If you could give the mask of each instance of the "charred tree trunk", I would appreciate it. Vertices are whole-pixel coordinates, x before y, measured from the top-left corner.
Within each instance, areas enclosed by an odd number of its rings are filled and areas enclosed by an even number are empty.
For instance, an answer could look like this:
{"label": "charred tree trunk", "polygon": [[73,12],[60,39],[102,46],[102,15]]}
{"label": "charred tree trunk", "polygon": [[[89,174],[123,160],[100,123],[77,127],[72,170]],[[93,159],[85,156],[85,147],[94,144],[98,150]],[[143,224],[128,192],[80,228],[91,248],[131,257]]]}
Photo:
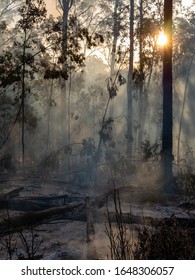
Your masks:
{"label": "charred tree trunk", "polygon": [[[76,209],[81,211],[81,210],[84,205],[83,203],[76,203],[78,204],[74,204],[57,207],[53,207],[53,208],[40,211],[32,212],[28,212],[24,214],[16,215],[18,216],[9,217],[9,222],[6,218],[1,222],[0,223],[0,228],[1,230],[0,235],[2,236],[7,234],[10,232],[15,232],[19,229],[24,229],[29,227],[30,226],[37,226],[41,224],[44,220],[50,219],[55,216],[55,219],[59,218],[63,218],[66,213],[71,213]],[[11,224],[11,229],[10,227]]]}
{"label": "charred tree trunk", "polygon": [[22,117],[21,115],[22,125],[21,137],[22,151],[22,164],[23,172],[25,172],[24,169],[25,151],[25,94],[26,96],[25,89],[25,80],[26,64],[25,60],[26,54],[26,44],[27,36],[26,23],[27,19],[25,18],[23,18],[24,26],[24,39],[23,43],[22,64],[22,85],[21,102],[21,111]]}
{"label": "charred tree trunk", "polygon": [[172,151],[172,12],[173,0],[164,0],[164,31],[168,39],[168,43],[164,45],[163,70],[163,118],[162,141],[162,149],[163,171],[163,178],[166,192],[173,192],[171,185],[172,177],[172,162],[173,158]]}

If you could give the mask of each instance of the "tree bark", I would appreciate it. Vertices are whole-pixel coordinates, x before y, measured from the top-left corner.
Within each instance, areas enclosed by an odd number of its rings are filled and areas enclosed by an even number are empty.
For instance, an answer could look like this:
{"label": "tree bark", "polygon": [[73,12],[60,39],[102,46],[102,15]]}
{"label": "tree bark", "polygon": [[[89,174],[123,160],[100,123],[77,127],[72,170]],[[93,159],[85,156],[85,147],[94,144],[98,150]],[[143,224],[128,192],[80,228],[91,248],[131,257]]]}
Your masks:
{"label": "tree bark", "polygon": [[139,71],[140,76],[139,89],[139,121],[140,127],[139,125],[138,142],[138,148],[140,148],[141,143],[143,139],[144,126],[145,122],[145,110],[146,110],[144,105],[146,105],[145,101],[144,90],[144,72],[143,53],[143,0],[140,0],[140,5],[139,9],[140,15],[140,29],[139,48],[139,53],[140,67]]}
{"label": "tree bark", "polygon": [[67,77],[66,79],[67,69],[67,60],[68,40],[68,17],[70,9],[72,5],[72,0],[62,0],[61,4],[62,12],[63,10],[63,15],[62,20],[63,18],[62,27],[62,43],[61,47],[62,51],[62,56],[63,62],[62,67],[62,71],[65,77],[62,78],[61,83],[61,129],[62,147],[66,145],[68,141],[67,137],[68,129],[68,121],[67,108],[68,104],[67,99],[67,87],[66,83]]}
{"label": "tree bark", "polygon": [[78,204],[74,204],[58,207],[53,207],[53,208],[41,211],[31,212],[25,213],[25,214],[12,217],[9,217],[9,220],[4,219],[6,220],[0,222],[0,233],[1,235],[5,235],[9,233],[10,231],[10,225],[11,227],[11,231],[15,232],[18,229],[24,228],[28,228],[30,226],[36,226],[40,224],[45,220],[53,217],[54,216],[59,218],[66,213],[70,212],[76,209],[78,209],[84,206],[84,204],[82,203],[76,203]]}
{"label": "tree bark", "polygon": [[[117,45],[117,40],[119,35],[118,24],[118,12],[119,0],[115,0],[114,13],[114,17],[113,15],[114,20],[113,31],[113,40],[111,54],[111,61],[110,72],[110,76],[112,80],[115,80],[114,76],[115,68],[116,51]],[[110,117],[113,117],[114,107],[114,97],[111,101],[110,105],[109,114]]]}
{"label": "tree bark", "polygon": [[172,162],[173,158],[172,151],[172,114],[172,73],[172,12],[173,0],[164,0],[164,32],[167,37],[168,41],[165,45],[163,50],[163,109],[163,118],[162,141],[162,149],[163,171],[163,177],[165,189],[165,192],[172,192],[173,190],[171,186],[172,176]]}
{"label": "tree bark", "polygon": [[[24,166],[25,154],[25,103],[26,87],[25,83],[26,65],[26,45],[27,35],[26,24],[27,18],[23,18],[24,30],[24,34],[23,49],[22,60],[23,58],[22,65],[22,86],[21,103],[21,109],[22,117],[21,115],[22,123],[22,133],[21,137],[22,149],[22,164],[23,172],[25,172]],[[26,0],[26,4],[27,6],[27,2]]]}
{"label": "tree bark", "polygon": [[178,139],[177,152],[177,162],[178,170],[179,172],[180,162],[180,150],[181,134],[182,124],[184,112],[186,100],[187,91],[188,87],[188,85],[190,78],[191,70],[193,63],[195,55],[195,53],[194,52],[191,58],[190,63],[187,74],[185,86],[183,98],[182,107],[181,115],[179,125]]}
{"label": "tree bark", "polygon": [[134,0],[130,0],[130,45],[129,64],[128,78],[127,87],[127,154],[130,160],[131,158],[132,160],[132,153],[133,133],[133,129],[132,110],[132,77],[133,71],[134,51]]}

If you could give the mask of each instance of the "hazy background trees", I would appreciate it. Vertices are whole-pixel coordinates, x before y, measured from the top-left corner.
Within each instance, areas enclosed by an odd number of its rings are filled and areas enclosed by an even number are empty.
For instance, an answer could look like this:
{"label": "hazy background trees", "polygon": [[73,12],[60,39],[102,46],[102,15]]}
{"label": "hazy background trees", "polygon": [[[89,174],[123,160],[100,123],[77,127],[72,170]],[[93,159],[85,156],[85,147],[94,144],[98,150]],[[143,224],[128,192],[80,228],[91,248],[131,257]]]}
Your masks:
{"label": "hazy background trees", "polygon": [[[134,1],[130,0],[84,1],[57,1],[50,10],[48,4],[41,0],[11,1],[3,0],[0,4],[0,30],[1,34],[0,49],[0,104],[1,108],[0,137],[1,172],[11,169],[15,172],[39,172],[43,175],[57,176],[80,184],[89,185],[95,181],[107,181],[111,178],[121,182],[137,178],[138,180],[160,168],[163,120],[163,93],[162,80],[163,48],[158,41],[158,36],[163,29],[164,13],[164,1]],[[182,5],[182,1],[173,1],[173,142],[173,175],[183,164],[193,166],[193,157],[189,150],[193,151],[194,143],[193,109],[194,41],[194,10]]]}

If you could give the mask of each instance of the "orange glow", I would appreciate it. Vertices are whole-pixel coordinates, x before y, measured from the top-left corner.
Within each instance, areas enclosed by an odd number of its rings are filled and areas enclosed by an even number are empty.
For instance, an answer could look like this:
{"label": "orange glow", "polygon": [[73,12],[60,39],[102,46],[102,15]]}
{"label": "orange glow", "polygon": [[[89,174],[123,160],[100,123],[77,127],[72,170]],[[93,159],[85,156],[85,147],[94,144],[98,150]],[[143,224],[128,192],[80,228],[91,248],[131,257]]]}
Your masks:
{"label": "orange glow", "polygon": [[158,45],[163,46],[167,43],[168,40],[165,34],[163,33],[165,32],[160,32],[158,36],[157,43]]}

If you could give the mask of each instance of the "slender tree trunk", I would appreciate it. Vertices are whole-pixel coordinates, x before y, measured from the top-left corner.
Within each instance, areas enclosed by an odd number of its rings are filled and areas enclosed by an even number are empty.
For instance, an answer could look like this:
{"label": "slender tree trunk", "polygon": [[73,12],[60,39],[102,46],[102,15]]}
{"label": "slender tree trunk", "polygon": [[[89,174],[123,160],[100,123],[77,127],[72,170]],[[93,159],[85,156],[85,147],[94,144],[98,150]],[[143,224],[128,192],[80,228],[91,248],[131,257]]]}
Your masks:
{"label": "slender tree trunk", "polygon": [[[72,74],[70,69],[69,85],[68,92],[68,146],[70,145],[71,137],[71,94],[72,78]],[[68,156],[68,166],[69,178],[69,182],[70,180],[70,174],[71,166],[70,157],[70,153]]]}
{"label": "slender tree trunk", "polygon": [[183,118],[185,105],[186,101],[186,98],[188,86],[189,81],[191,72],[191,70],[193,63],[195,55],[195,53],[194,53],[191,58],[189,68],[187,74],[185,86],[183,100],[182,106],[182,110],[179,124],[178,141],[177,150],[177,162],[178,170],[179,172],[180,162],[180,150],[181,134],[182,122]]}
{"label": "slender tree trunk", "polygon": [[[115,0],[114,15],[113,35],[113,39],[111,55],[111,59],[110,74],[112,80],[116,79],[113,77],[115,73],[115,62],[116,56],[117,42],[119,34],[118,25],[118,12],[119,0]],[[111,100],[109,112],[109,116],[111,117],[113,116],[114,108],[114,98]]]}
{"label": "slender tree trunk", "polygon": [[62,0],[61,5],[63,12],[62,34],[62,56],[63,60],[62,71],[63,71],[65,76],[61,81],[61,128],[62,146],[63,146],[67,145],[68,139],[67,141],[68,125],[67,106],[67,85],[66,80],[67,80],[66,76],[67,70],[67,58],[68,38],[68,15],[72,4],[72,0]]}
{"label": "slender tree trunk", "polygon": [[65,62],[67,58],[67,49],[68,41],[67,43],[68,35],[68,17],[69,11],[72,5],[73,0],[62,0],[63,17],[62,30],[62,50]]}
{"label": "slender tree trunk", "polygon": [[133,63],[134,59],[134,0],[130,0],[130,46],[129,65],[128,77],[127,88],[127,154],[130,160],[131,158],[132,160],[132,154],[133,134],[133,129],[132,110],[132,85]]}
{"label": "slender tree trunk", "polygon": [[45,154],[47,158],[49,148],[50,138],[50,130],[51,114],[51,105],[53,92],[53,88],[54,82],[52,78],[50,89],[50,94],[49,98],[48,111],[47,126],[47,136],[46,149],[46,153]]}
{"label": "slender tree trunk", "polygon": [[172,151],[172,146],[173,142],[172,137],[172,97],[172,12],[173,0],[164,0],[164,31],[168,39],[168,43],[164,45],[163,70],[163,118],[162,141],[162,149],[163,171],[163,175],[165,190],[167,192],[173,192],[171,185],[172,177],[172,162],[173,158]]}
{"label": "slender tree trunk", "polygon": [[23,56],[22,54],[23,59],[22,64],[23,62],[22,71],[22,89],[21,100],[21,104],[22,122],[22,133],[21,137],[22,151],[22,164],[23,172],[25,172],[24,168],[25,154],[25,94],[26,96],[25,87],[25,80],[26,62],[25,63],[26,55],[26,48],[27,32],[25,24],[26,19],[22,19],[24,20],[24,34],[23,51]]}
{"label": "slender tree trunk", "polygon": [[117,40],[119,35],[118,24],[118,12],[119,0],[115,0],[114,14],[114,18],[113,33],[113,40],[111,56],[111,68],[110,73],[111,71],[111,78],[113,74],[114,74],[115,66],[116,51],[117,45]]}
{"label": "slender tree trunk", "polygon": [[139,124],[140,122],[138,137],[138,148],[140,148],[141,143],[143,139],[143,133],[145,121],[145,112],[146,110],[144,105],[146,105],[145,102],[146,102],[144,94],[144,76],[143,53],[143,0],[140,0],[140,9],[139,7],[140,15],[140,31],[139,46],[139,50],[140,68],[139,70],[140,72],[139,94]]}

